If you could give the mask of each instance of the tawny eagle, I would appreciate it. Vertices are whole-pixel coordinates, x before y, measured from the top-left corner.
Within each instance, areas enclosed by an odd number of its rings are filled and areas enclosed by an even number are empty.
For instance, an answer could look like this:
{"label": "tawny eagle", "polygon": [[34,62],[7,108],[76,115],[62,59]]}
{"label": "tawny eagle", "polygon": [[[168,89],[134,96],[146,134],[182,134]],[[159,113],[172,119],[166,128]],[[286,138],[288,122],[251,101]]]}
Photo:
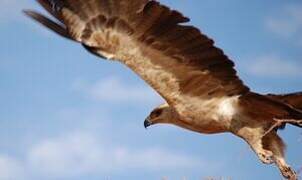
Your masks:
{"label": "tawny eagle", "polygon": [[26,10],[26,14],[63,37],[81,43],[89,52],[106,59],[116,60],[128,66],[161,95],[167,103],[154,109],[145,122],[146,127],[155,124],[164,123],[171,124],[194,131],[207,134],[230,132],[243,139],[251,146],[262,162],[268,164],[275,163],[285,178],[293,180],[297,179],[296,174],[285,161],[284,154],[284,144],[282,140],[277,134],[277,129],[284,128],[287,123],[297,126],[302,127],[302,104],[302,94],[295,94],[282,96],[274,95],[262,95],[252,92],[238,77],[234,68],[234,63],[224,54],[222,50],[214,46],[214,41],[203,34],[196,28],[186,24],[190,20],[179,12],[171,9],[154,0],[37,0],[56,20],[52,20],[41,14],[34,11]]}

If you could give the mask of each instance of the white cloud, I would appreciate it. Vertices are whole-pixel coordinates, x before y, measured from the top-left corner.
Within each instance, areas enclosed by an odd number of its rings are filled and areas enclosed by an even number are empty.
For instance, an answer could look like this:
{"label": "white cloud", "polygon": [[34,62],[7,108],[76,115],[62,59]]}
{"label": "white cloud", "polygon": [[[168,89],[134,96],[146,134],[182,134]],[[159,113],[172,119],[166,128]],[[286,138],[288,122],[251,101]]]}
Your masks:
{"label": "white cloud", "polygon": [[297,31],[297,25],[291,22],[284,20],[270,18],[267,20],[267,24],[266,24],[269,29],[276,34],[280,35],[280,36],[288,38]]}
{"label": "white cloud", "polygon": [[255,59],[252,61],[250,61],[251,63],[247,68],[249,72],[255,75],[260,76],[298,76],[302,73],[300,68],[302,64],[287,60],[286,58],[282,58],[278,56],[274,55],[266,55],[268,56],[263,56]]}
{"label": "white cloud", "polygon": [[287,6],[277,14],[272,15],[271,17],[267,18],[266,23],[267,28],[274,33],[284,38],[288,38],[299,37],[300,39],[300,35],[302,30],[302,4],[297,4],[293,5],[293,4]]}
{"label": "white cloud", "polygon": [[17,160],[13,158],[6,155],[0,155],[0,180],[19,180],[24,178],[24,170],[22,167],[21,163]]}
{"label": "white cloud", "polygon": [[193,157],[163,149],[133,149],[126,147],[113,147],[98,140],[96,136],[90,134],[80,133],[76,133],[67,135],[57,138],[44,140],[43,142],[39,143],[32,148],[29,153],[28,160],[33,173],[38,174],[43,177],[46,175],[56,178],[72,177],[82,175],[93,174],[112,173],[120,171],[128,171],[140,169],[156,171],[163,170],[172,170],[190,168],[196,167],[201,168],[202,163],[200,161]]}
{"label": "white cloud", "polygon": [[109,77],[98,81],[98,82],[89,85],[86,83],[78,81],[75,84],[76,89],[84,91],[91,97],[96,100],[103,101],[119,103],[127,102],[128,103],[140,103],[159,104],[162,100],[158,94],[149,87],[138,85],[130,84],[116,77]]}
{"label": "white cloud", "polygon": [[157,172],[170,170],[174,171],[188,169],[192,170],[196,168],[201,169],[205,167],[201,160],[193,156],[161,148],[131,148],[124,146],[114,146],[105,142],[100,140],[98,136],[88,133],[70,133],[59,137],[46,139],[43,140],[30,147],[25,153],[24,159],[0,155],[0,180],[44,179],[56,179],[73,178],[83,176],[105,176],[109,174],[115,174],[121,172],[135,172],[138,170],[146,172]]}
{"label": "white cloud", "polygon": [[50,174],[55,177],[66,176],[74,176],[78,175],[92,172],[97,171],[99,163],[101,163],[97,161],[103,159],[103,150],[99,146],[95,138],[89,135],[85,134],[72,134],[54,139],[47,139],[37,144],[31,148],[28,157],[28,161],[31,168],[33,172],[41,175]]}

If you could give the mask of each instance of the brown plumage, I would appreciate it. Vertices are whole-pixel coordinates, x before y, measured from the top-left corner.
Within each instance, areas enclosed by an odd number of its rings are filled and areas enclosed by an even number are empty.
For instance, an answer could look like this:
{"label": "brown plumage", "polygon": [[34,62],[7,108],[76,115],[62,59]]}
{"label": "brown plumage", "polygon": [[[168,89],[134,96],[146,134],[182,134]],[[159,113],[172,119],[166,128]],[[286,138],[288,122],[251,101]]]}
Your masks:
{"label": "brown plumage", "polygon": [[297,109],[302,110],[302,92],[298,92],[300,93],[295,93],[279,95],[272,94],[266,95],[269,97],[273,99],[287,104]]}
{"label": "brown plumage", "polygon": [[154,109],[145,122],[145,126],[160,123],[170,123],[197,132],[210,134],[215,133],[230,132],[244,139],[264,163],[276,163],[285,178],[293,180],[297,179],[295,173],[286,163],[284,157],[284,144],[276,131],[287,123],[302,127],[302,113],[295,101],[290,98],[270,96],[264,96],[251,92],[247,86],[240,80],[234,68],[234,63],[224,54],[222,50],[214,46],[214,41],[203,34],[197,28],[184,24],[190,20],[180,13],[165,6],[154,0],[37,0],[56,20],[56,22],[34,11],[25,11],[26,14],[63,37],[79,42],[90,52],[101,57],[117,60],[126,65],[135,72],[151,86],[168,102]]}

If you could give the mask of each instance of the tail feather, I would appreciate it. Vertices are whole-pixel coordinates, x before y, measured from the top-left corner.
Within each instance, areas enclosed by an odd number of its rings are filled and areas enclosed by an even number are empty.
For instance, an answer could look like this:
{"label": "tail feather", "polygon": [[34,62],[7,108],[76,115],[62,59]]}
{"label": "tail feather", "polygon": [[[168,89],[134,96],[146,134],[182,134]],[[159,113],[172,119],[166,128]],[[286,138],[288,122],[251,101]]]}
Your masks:
{"label": "tail feather", "polygon": [[248,111],[249,115],[252,117],[259,118],[264,120],[264,119],[277,121],[277,129],[284,128],[285,124],[289,123],[295,126],[302,128],[301,124],[302,116],[302,110],[300,109],[295,108],[292,106],[279,100],[277,100],[268,96],[265,96],[254,93],[249,93],[242,97],[241,101]]}
{"label": "tail feather", "polygon": [[272,94],[268,94],[267,97],[274,99],[274,100],[282,102],[287,104],[293,107],[302,111],[302,92],[298,92],[300,93],[295,93],[279,95]]}
{"label": "tail feather", "polygon": [[293,115],[297,120],[290,120],[286,123],[289,123],[298,127],[300,127],[302,128],[302,92],[297,93],[285,94],[281,95],[269,94],[266,96],[276,101],[284,103],[294,108],[295,110],[296,111],[292,111]]}
{"label": "tail feather", "polygon": [[65,26],[58,23],[57,23],[43,15],[39,13],[29,10],[24,10],[23,12],[29,17],[33,19],[39,23],[45,26],[61,36],[71,40],[73,40],[70,36]]}

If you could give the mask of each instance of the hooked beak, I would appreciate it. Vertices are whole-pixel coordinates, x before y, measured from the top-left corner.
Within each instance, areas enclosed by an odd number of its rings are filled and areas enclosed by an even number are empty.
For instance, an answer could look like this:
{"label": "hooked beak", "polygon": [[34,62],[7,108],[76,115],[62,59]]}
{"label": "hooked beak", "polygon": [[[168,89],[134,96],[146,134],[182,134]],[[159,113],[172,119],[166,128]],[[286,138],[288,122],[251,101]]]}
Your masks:
{"label": "hooked beak", "polygon": [[150,117],[147,117],[144,122],[144,126],[146,129],[153,124],[151,121]]}

